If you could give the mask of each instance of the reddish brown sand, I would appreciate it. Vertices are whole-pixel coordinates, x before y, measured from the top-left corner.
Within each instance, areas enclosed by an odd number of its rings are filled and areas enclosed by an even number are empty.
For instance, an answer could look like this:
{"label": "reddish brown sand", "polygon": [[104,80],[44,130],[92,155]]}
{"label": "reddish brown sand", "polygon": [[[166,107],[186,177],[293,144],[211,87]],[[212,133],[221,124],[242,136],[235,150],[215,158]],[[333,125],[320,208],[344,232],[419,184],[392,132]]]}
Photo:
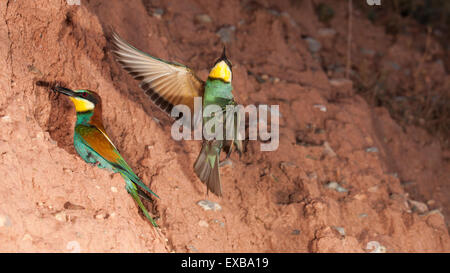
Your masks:
{"label": "reddish brown sand", "polygon": [[[321,40],[323,56],[345,56],[345,5],[336,5],[335,29],[337,33],[334,42],[315,34],[323,26],[316,18],[310,1],[293,4],[289,1],[278,1],[276,6],[260,1],[215,1],[152,1],[153,6],[144,1],[81,1],[81,6],[68,6],[64,0],[37,1],[0,1],[0,168],[0,251],[39,252],[363,252],[450,252],[450,241],[444,214],[448,216],[449,194],[449,152],[441,149],[439,142],[420,128],[399,126],[384,108],[372,108],[352,90],[351,83],[334,83],[311,53],[301,35],[308,35]],[[240,158],[234,153],[231,164],[222,168],[223,198],[206,194],[206,187],[196,178],[192,166],[201,147],[198,141],[175,142],[170,135],[170,120],[150,103],[135,81],[114,62],[105,34],[111,27],[134,45],[158,57],[182,62],[196,70],[203,79],[223,48],[216,32],[223,26],[235,26],[227,47],[233,64],[235,95],[242,104],[260,103],[279,104],[281,113],[280,146],[276,152],[260,152],[258,142],[249,142],[246,153]],[[159,235],[143,216],[124,188],[124,182],[120,176],[86,164],[75,152],[72,141],[75,116],[73,106],[67,98],[50,96],[48,89],[35,85],[36,80],[59,81],[69,88],[95,90],[103,97],[105,127],[111,138],[134,170],[161,198],[147,205],[161,227]],[[355,43],[391,54],[401,43],[388,48],[384,32],[355,12]],[[196,203],[204,199],[216,202],[223,208],[217,211],[206,211]],[[326,186],[336,183],[349,191],[340,192]],[[409,199],[429,203],[429,208],[423,208]],[[163,16],[153,14],[158,7],[164,10]],[[325,105],[326,113],[314,106]],[[366,152],[369,147],[376,147],[378,151]],[[267,79],[263,84],[254,75]],[[379,244],[378,249],[367,247],[372,244]],[[211,22],[206,19],[201,14],[208,14]],[[403,182],[414,181],[413,187]]]}

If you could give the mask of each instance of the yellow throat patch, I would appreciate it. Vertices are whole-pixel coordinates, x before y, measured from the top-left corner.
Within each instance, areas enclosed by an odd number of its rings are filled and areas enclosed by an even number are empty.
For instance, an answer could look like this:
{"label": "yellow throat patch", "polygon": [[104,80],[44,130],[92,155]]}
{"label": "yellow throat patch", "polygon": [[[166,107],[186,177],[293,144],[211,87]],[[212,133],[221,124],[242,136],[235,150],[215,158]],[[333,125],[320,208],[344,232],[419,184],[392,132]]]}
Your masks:
{"label": "yellow throat patch", "polygon": [[210,72],[209,77],[213,78],[222,79],[223,81],[228,83],[231,82],[232,74],[230,67],[227,65],[225,61],[221,61],[217,63]]}
{"label": "yellow throat patch", "polygon": [[93,110],[95,106],[93,103],[87,100],[80,98],[72,97],[68,97],[71,99],[75,106],[77,112],[84,112]]}

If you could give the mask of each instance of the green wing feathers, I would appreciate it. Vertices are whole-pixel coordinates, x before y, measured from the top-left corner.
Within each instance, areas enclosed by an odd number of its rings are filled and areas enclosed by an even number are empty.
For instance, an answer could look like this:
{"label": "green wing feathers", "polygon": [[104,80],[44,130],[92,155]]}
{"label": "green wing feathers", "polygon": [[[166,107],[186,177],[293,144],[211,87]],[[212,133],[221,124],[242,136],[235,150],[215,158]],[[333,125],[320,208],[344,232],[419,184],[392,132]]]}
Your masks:
{"label": "green wing feathers", "polygon": [[83,125],[77,125],[75,129],[75,147],[78,147],[77,151],[84,160],[90,163],[97,162],[99,167],[109,169],[115,172],[120,172],[126,183],[126,189],[132,196],[142,210],[144,214],[155,227],[156,224],[149,214],[139,197],[140,196],[148,200],[152,199],[147,195],[151,194],[159,198],[159,196],[149,189],[133,171],[123,158],[107,136],[97,128],[93,126]]}

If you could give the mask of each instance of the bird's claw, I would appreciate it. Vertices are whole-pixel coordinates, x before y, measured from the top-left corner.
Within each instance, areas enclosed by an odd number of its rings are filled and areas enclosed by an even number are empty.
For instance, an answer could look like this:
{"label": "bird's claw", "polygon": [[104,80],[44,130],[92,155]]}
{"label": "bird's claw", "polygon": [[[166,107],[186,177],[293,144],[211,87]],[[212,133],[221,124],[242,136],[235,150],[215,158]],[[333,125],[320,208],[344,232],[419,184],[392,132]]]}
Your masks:
{"label": "bird's claw", "polygon": [[221,162],[219,162],[219,167],[223,167],[227,165],[232,165],[232,163],[231,159],[227,158]]}

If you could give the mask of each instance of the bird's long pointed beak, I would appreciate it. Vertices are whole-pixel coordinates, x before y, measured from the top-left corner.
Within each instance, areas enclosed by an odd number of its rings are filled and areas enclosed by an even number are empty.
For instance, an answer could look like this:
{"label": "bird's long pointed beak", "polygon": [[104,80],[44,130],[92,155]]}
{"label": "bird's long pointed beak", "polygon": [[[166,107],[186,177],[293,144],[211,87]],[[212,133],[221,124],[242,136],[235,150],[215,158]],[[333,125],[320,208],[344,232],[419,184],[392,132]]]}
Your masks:
{"label": "bird's long pointed beak", "polygon": [[226,52],[226,48],[224,44],[223,49],[223,51],[221,57],[221,59],[225,60],[226,58],[227,60]]}
{"label": "bird's long pointed beak", "polygon": [[58,92],[71,97],[75,97],[77,93],[70,89],[58,86],[54,88],[54,91]]}

